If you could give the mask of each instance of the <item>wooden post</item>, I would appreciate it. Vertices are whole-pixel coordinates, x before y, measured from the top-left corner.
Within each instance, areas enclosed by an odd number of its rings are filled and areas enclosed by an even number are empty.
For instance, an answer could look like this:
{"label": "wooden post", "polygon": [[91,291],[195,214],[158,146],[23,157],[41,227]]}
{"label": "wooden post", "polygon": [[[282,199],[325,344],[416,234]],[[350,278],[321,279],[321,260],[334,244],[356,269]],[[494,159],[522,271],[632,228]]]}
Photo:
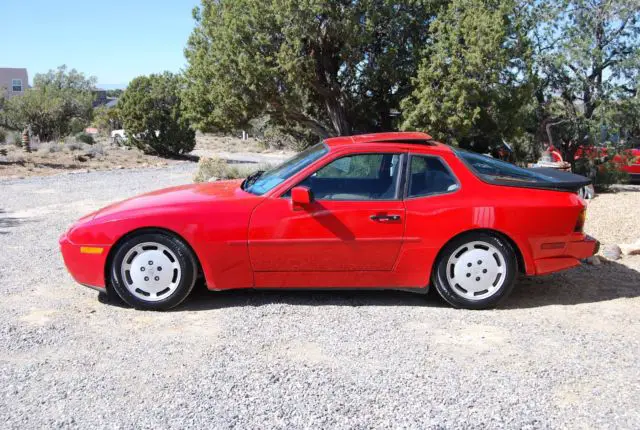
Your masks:
{"label": "wooden post", "polygon": [[30,153],[31,152],[30,143],[30,139],[29,132],[28,128],[25,128],[23,132],[21,137],[22,145],[26,152]]}

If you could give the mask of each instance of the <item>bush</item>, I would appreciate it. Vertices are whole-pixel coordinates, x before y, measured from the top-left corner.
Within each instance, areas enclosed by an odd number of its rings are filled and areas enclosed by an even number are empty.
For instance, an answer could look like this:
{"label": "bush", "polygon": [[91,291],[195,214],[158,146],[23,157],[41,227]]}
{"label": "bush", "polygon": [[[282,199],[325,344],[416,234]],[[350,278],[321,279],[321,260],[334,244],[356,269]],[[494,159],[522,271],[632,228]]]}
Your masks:
{"label": "bush", "polygon": [[82,150],[85,149],[86,144],[76,140],[70,140],[72,141],[67,141],[62,144],[64,150],[67,152],[78,150]]}
{"label": "bush", "polygon": [[589,155],[582,157],[576,161],[574,172],[587,177],[591,179],[597,192],[607,191],[613,184],[629,182],[629,175],[621,169],[621,166],[630,162],[626,154],[613,153],[609,150],[609,155],[605,158],[598,156],[596,150]]}
{"label": "bush", "polygon": [[105,150],[102,144],[95,144],[86,149],[85,154],[87,156],[90,158],[100,158],[105,155]]}
{"label": "bush", "polygon": [[167,72],[163,74],[137,77],[130,84],[117,105],[129,139],[123,144],[136,147],[147,153],[163,156],[171,156],[189,153],[195,146],[195,132],[190,126],[188,119],[184,116],[181,97],[182,82],[179,76]]}
{"label": "bush", "polygon": [[59,143],[53,142],[47,142],[39,145],[38,150],[39,153],[46,154],[59,152],[64,148]]}
{"label": "bush", "polygon": [[220,179],[233,179],[241,177],[241,173],[237,166],[230,165],[225,160],[218,158],[204,158],[204,157],[199,160],[196,174],[194,178],[194,182],[207,182],[213,178]]}
{"label": "bush", "polygon": [[5,143],[6,143],[7,136],[7,132],[3,129],[0,128],[0,143],[4,144]]}
{"label": "bush", "polygon": [[92,125],[98,129],[100,133],[108,135],[114,130],[118,129],[122,129],[122,121],[118,107],[107,108],[106,106],[100,106],[94,109]]}
{"label": "bush", "polygon": [[22,147],[22,137],[20,132],[13,132],[8,135],[8,137],[6,143],[8,144],[12,144],[17,147]]}
{"label": "bush", "polygon": [[82,132],[75,135],[75,139],[80,142],[87,144],[92,145],[96,142],[92,135]]}
{"label": "bush", "polygon": [[619,164],[611,160],[597,166],[595,179],[594,180],[594,188],[598,191],[605,191],[609,189],[612,184],[625,183],[629,181],[629,174],[621,170]]}
{"label": "bush", "polygon": [[69,123],[69,127],[71,134],[76,134],[83,133],[88,125],[90,124],[85,119],[77,118],[72,118]]}
{"label": "bush", "polygon": [[272,166],[264,164],[245,166],[240,167],[229,163],[225,160],[216,157],[214,158],[208,158],[204,157],[199,160],[196,174],[194,178],[194,182],[206,182],[215,178],[217,180],[223,180],[245,178],[252,173],[259,170],[269,170]]}

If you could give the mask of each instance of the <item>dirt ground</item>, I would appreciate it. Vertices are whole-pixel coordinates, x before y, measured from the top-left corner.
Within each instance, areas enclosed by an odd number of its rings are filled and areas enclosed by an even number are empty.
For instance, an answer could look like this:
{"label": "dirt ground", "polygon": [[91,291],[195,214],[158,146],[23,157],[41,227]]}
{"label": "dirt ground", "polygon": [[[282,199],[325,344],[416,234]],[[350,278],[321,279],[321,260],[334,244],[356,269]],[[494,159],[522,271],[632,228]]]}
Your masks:
{"label": "dirt ground", "polygon": [[121,147],[111,144],[107,138],[100,138],[92,145],[79,142],[69,141],[61,143],[52,142],[42,143],[32,143],[32,152],[28,153],[22,148],[11,145],[0,145],[0,177],[15,179],[34,176],[45,176],[67,172],[90,171],[119,169],[155,167],[163,167],[173,163],[180,162],[179,160],[169,160],[159,157],[145,154],[138,150]]}
{"label": "dirt ground", "polygon": [[247,158],[252,161],[251,155],[256,154],[261,159],[278,161],[290,154],[283,151],[268,150],[258,141],[251,138],[244,141],[236,137],[197,133],[196,138],[196,147],[193,152],[183,159],[168,159],[145,154],[136,149],[113,145],[108,138],[98,137],[94,145],[89,145],[78,142],[70,141],[63,143],[50,142],[44,143],[32,143],[32,152],[28,153],[23,149],[10,144],[0,144],[0,178],[21,178],[35,176],[45,176],[67,172],[92,171],[153,167],[162,167],[182,162],[195,162],[200,156],[217,157],[234,160]]}

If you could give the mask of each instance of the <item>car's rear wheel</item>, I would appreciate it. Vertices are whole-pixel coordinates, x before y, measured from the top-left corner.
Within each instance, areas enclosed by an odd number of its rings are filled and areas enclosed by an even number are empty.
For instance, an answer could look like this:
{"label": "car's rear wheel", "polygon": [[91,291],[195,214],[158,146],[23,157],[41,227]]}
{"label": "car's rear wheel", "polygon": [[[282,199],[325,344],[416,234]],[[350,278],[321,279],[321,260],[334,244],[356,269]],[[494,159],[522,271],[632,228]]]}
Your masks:
{"label": "car's rear wheel", "polygon": [[172,308],[184,301],[193,288],[197,275],[197,265],[195,257],[190,249],[183,241],[169,234],[153,232],[136,235],[124,241],[117,249],[112,260],[110,275],[111,285],[118,295],[128,304],[136,308],[152,310],[164,310]]}
{"label": "car's rear wheel", "polygon": [[435,286],[442,298],[454,307],[470,309],[484,309],[494,307],[510,294],[513,288],[517,271],[517,259],[515,253],[510,244],[498,237],[482,232],[477,232],[464,235],[455,239],[446,245],[438,259],[432,279]]}

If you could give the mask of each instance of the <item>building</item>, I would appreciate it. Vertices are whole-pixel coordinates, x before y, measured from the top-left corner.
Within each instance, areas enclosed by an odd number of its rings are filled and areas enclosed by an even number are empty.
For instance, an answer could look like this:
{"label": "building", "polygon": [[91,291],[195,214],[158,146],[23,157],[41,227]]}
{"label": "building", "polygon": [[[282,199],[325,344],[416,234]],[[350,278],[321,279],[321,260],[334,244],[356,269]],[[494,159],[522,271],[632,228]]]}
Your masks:
{"label": "building", "polygon": [[26,68],[0,68],[0,95],[8,99],[17,95],[22,95],[28,87],[28,74]]}

